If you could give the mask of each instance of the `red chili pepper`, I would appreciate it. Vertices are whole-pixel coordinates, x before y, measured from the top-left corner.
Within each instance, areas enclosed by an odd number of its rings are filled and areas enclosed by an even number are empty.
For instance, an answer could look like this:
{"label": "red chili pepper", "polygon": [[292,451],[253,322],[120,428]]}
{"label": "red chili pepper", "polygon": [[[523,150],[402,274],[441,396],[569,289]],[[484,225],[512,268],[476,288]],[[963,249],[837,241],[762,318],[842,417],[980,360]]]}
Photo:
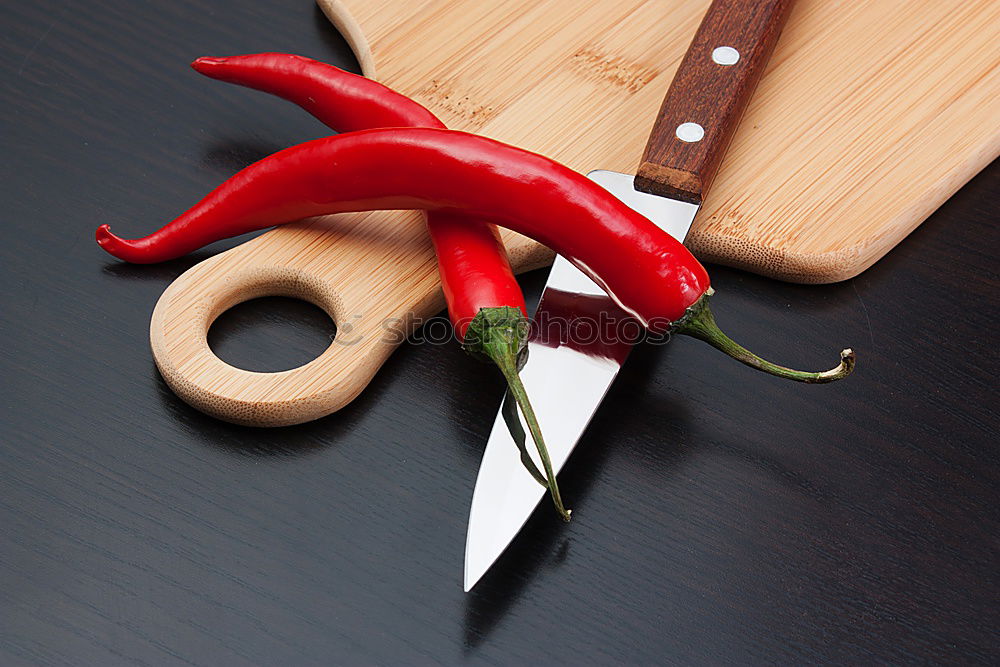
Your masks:
{"label": "red chili pepper", "polygon": [[[450,318],[460,342],[465,342],[467,329],[476,321],[477,331],[493,327],[500,338],[514,336],[512,342],[494,351],[494,361],[505,375],[512,395],[524,415],[547,474],[546,485],[550,488],[557,511],[568,520],[537,419],[518,375],[517,357],[527,346],[527,312],[522,292],[512,272],[506,252],[495,226],[485,223],[472,224],[455,214],[427,211],[428,230],[438,258],[439,272]],[[446,127],[441,121],[423,106],[375,81],[302,56],[277,53],[264,53],[221,58],[199,58],[191,64],[196,71],[209,77],[271,93],[298,105],[336,132],[347,132],[380,127]],[[467,350],[480,356],[489,352],[480,346],[466,345]]]}
{"label": "red chili pepper", "polygon": [[483,137],[450,130],[423,128],[397,128],[361,131],[307,142],[269,156],[234,175],[190,210],[145,239],[125,240],[112,234],[106,224],[97,230],[97,240],[109,253],[129,261],[154,262],[177,257],[216,240],[307,217],[331,213],[391,209],[421,209],[460,213],[507,227],[547,245],[570,260],[605,289],[620,306],[654,332],[672,331],[698,337],[746,364],[789,379],[813,383],[828,382],[846,376],[854,366],[854,352],[844,350],[838,367],[818,374],[796,371],[766,362],[733,342],[717,328],[706,301],[712,292],[706,271],[682,244],[585,177],[545,157]]}
{"label": "red chili pepper", "polygon": [[[373,80],[312,59],[290,54],[264,53],[219,58],[201,57],[190,64],[196,71],[211,78],[248,87],[275,95],[298,105],[336,132],[347,132],[375,128],[402,127],[446,127],[433,113],[413,100]],[[470,323],[482,308],[509,306],[518,309],[527,317],[523,296],[511,269],[505,250],[494,225],[457,223],[433,211],[428,211],[428,228],[438,256],[442,285],[452,322],[461,341]]]}

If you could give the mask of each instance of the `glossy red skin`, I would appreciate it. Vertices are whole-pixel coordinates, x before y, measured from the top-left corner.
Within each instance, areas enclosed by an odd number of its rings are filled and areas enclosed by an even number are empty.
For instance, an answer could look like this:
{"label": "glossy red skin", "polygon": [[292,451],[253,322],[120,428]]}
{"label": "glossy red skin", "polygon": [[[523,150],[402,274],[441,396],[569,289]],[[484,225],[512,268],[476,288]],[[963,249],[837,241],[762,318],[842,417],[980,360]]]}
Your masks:
{"label": "glossy red skin", "polygon": [[590,180],[553,160],[488,138],[452,130],[425,128],[393,128],[368,130],[314,140],[278,152],[237,173],[184,214],[148,237],[128,241],[114,236],[106,225],[97,230],[97,240],[109,253],[131,262],[157,262],[181,256],[216,240],[312,216],[342,212],[401,209],[444,211],[491,222],[529,236],[568,258],[607,290],[614,300],[652,331],[663,332],[709,289],[708,273],[683,245]]}
{"label": "glossy red skin", "polygon": [[[276,53],[264,53],[221,58],[199,58],[191,64],[195,70],[209,77],[273,94],[298,105],[336,132],[348,132],[380,127],[445,127],[441,121],[423,106],[375,81],[302,56]],[[482,308],[515,307],[528,317],[522,292],[512,272],[506,252],[495,226],[487,223],[472,224],[468,221],[443,220],[440,212],[427,211],[428,230],[437,253],[440,276],[449,314],[459,340],[463,340],[469,324]]]}

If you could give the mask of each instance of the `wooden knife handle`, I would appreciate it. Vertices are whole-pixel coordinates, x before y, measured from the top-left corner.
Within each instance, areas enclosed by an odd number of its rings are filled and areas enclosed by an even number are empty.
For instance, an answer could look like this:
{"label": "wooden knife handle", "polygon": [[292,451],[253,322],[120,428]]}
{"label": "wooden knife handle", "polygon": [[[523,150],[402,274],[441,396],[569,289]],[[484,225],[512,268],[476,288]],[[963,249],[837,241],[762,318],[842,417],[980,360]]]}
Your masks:
{"label": "wooden knife handle", "polygon": [[792,0],[713,0],[676,73],[660,109],[635,178],[635,186],[637,190],[699,204],[712,183],[744,110],[763,72],[791,8]]}

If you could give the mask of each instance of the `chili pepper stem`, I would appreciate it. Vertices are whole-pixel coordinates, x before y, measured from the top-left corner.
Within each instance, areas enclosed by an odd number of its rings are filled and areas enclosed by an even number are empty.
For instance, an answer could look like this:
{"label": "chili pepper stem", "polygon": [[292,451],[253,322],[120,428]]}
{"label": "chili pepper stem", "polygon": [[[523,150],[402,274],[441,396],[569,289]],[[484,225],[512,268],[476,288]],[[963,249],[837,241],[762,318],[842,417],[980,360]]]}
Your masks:
{"label": "chili pepper stem", "polygon": [[524,417],[541,460],[554,506],[564,521],[570,521],[571,511],[564,507],[547,448],[544,442],[539,424],[519,375],[527,349],[527,338],[529,323],[518,308],[508,307],[482,308],[469,326],[464,339],[463,348],[475,356],[484,356],[493,361],[506,379],[511,392]]}
{"label": "chili pepper stem", "polygon": [[841,359],[838,367],[822,372],[808,372],[795,370],[766,361],[738,344],[723,333],[716,323],[708,304],[708,298],[715,292],[711,289],[688,309],[686,315],[674,325],[673,332],[695,337],[709,344],[744,364],[772,375],[800,382],[817,384],[831,382],[844,378],[853,371],[855,364],[855,354],[851,348],[844,349],[840,354]]}

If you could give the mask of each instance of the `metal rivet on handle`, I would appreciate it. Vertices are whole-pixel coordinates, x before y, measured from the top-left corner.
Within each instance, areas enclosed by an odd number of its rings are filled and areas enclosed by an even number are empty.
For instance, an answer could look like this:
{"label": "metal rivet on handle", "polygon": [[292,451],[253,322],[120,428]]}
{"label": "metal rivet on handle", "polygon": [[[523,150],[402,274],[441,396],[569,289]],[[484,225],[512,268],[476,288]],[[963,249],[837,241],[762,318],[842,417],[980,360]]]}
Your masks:
{"label": "metal rivet on handle", "polygon": [[703,137],[705,132],[702,126],[693,122],[686,122],[681,124],[676,128],[675,133],[678,139],[690,143],[699,142]]}
{"label": "metal rivet on handle", "polygon": [[712,60],[719,65],[728,66],[736,64],[740,58],[740,54],[735,48],[727,46],[721,46],[714,49],[712,53]]}

